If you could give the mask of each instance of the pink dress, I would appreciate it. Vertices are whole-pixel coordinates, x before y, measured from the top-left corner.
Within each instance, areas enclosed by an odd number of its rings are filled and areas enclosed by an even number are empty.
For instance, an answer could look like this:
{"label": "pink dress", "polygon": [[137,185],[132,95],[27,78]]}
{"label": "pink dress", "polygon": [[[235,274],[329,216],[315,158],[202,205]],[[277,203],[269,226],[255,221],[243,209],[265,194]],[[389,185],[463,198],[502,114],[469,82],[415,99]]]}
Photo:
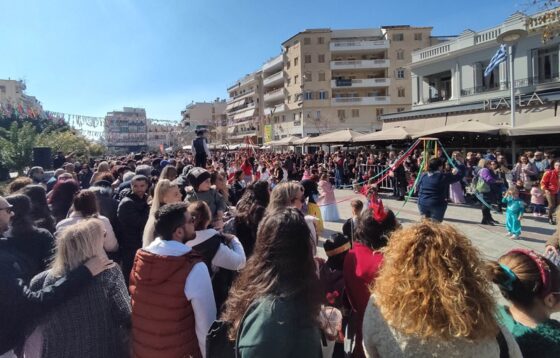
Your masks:
{"label": "pink dress", "polygon": [[323,221],[336,221],[340,220],[340,218],[337,207],[333,186],[329,182],[324,180],[320,180],[318,184],[318,189],[320,194],[319,199],[317,204],[319,205]]}

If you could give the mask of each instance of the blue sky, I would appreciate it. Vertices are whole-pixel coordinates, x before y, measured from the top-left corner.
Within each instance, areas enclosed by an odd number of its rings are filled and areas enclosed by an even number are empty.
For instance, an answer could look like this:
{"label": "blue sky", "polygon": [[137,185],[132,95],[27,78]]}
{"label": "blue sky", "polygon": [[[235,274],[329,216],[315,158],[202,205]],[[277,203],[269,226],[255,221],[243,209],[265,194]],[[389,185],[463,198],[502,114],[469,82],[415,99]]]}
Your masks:
{"label": "blue sky", "polygon": [[498,24],[517,10],[524,10],[527,0],[472,0],[468,1],[438,0],[409,0],[395,1],[363,0],[284,1],[216,0],[65,0],[0,0],[0,78],[26,79],[27,93],[36,96],[47,110],[103,117],[106,112],[126,106],[145,107],[149,118],[178,120],[182,109],[192,101],[212,100],[217,97],[226,97],[226,87],[240,77],[260,67],[264,61],[280,52],[280,44],[297,32],[308,28],[329,27],[334,29],[378,27],[382,25],[409,24],[419,26],[434,26],[433,35],[456,35],[465,29],[481,30]]}

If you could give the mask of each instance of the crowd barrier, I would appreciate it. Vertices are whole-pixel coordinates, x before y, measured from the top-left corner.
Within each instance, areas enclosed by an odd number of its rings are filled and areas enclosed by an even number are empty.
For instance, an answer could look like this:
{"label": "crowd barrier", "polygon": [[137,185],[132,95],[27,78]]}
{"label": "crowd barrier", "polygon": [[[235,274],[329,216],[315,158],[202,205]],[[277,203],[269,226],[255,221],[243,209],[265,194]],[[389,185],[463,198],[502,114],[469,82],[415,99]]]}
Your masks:
{"label": "crowd barrier", "polygon": [[[373,174],[374,176],[379,174],[380,173],[388,167],[387,165],[373,164],[374,165],[366,164],[360,164],[359,167],[359,172],[362,176],[367,173],[371,170],[373,170]],[[378,188],[388,190],[393,190],[393,182],[392,177],[386,177],[378,184]]]}

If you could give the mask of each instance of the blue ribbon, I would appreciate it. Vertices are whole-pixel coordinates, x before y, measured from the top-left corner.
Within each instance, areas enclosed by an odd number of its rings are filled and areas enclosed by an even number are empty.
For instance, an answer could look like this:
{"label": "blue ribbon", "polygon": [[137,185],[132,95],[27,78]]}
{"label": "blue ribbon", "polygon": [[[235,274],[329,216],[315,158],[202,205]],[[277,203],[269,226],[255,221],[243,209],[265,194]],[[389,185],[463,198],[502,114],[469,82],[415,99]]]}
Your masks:
{"label": "blue ribbon", "polygon": [[501,285],[509,291],[513,290],[513,282],[517,281],[517,277],[516,275],[508,266],[501,263],[499,263],[499,264],[502,269],[506,274],[508,276],[508,280]]}

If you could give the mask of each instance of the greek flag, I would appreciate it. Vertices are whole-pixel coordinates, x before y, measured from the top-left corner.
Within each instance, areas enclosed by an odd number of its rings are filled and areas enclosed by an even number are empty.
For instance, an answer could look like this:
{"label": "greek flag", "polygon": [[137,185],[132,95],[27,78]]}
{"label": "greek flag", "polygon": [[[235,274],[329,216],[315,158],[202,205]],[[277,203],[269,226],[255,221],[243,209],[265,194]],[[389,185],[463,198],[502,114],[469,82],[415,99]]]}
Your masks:
{"label": "greek flag", "polygon": [[493,56],[484,72],[484,77],[486,77],[490,75],[495,68],[495,67],[499,65],[500,63],[505,61],[507,57],[506,51],[506,47],[505,45],[501,45],[500,47],[494,56]]}

